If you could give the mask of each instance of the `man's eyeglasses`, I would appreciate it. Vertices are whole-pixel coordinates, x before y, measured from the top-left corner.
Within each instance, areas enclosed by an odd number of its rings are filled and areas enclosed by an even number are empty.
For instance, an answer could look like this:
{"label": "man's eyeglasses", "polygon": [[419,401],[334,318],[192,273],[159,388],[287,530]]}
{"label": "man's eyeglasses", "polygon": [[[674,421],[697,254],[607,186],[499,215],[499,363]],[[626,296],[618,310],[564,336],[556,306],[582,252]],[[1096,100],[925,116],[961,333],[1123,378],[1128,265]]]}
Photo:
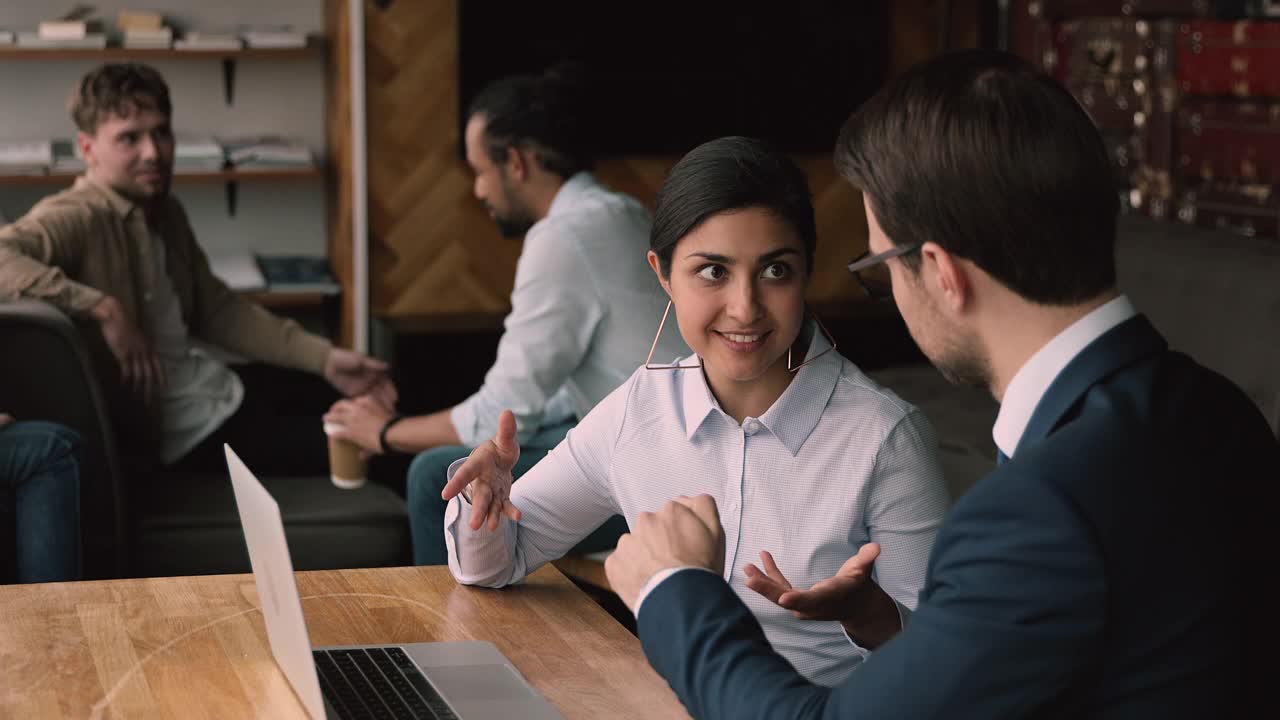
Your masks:
{"label": "man's eyeglasses", "polygon": [[854,276],[859,285],[872,300],[885,300],[892,297],[891,275],[885,261],[919,250],[924,243],[908,243],[878,254],[872,254],[869,249],[857,257],[848,265],[848,269]]}

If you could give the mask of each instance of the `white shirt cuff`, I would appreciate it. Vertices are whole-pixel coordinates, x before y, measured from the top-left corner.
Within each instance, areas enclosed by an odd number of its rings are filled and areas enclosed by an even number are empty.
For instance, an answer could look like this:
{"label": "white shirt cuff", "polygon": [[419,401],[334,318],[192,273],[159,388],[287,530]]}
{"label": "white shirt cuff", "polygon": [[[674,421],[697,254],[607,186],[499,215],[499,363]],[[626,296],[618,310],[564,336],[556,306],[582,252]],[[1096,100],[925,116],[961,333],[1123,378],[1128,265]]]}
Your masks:
{"label": "white shirt cuff", "polygon": [[668,578],[676,573],[686,570],[700,570],[706,572],[713,573],[710,569],[693,566],[684,566],[686,567],[668,568],[659,571],[652,576],[638,594],[635,605],[634,615],[638,618],[641,606],[646,597],[659,585]]}
{"label": "white shirt cuff", "polygon": [[[448,562],[451,573],[460,584],[498,587],[507,583],[511,573],[515,543],[515,524],[504,518],[501,522],[497,532],[492,532],[483,527],[472,531],[468,525],[473,505],[460,493],[446,505],[444,533]],[[446,475],[451,478],[464,459],[452,463]]]}

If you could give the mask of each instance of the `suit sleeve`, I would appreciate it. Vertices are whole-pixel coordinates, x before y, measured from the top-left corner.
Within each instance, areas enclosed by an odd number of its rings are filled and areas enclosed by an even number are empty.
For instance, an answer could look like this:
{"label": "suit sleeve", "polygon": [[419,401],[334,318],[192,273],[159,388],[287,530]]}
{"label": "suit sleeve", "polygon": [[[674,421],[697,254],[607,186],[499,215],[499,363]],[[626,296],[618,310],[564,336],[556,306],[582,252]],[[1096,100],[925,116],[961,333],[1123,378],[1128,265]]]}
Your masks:
{"label": "suit sleeve", "polygon": [[874,653],[840,686],[829,689],[809,684],[771,650],[755,618],[721,579],[704,573],[677,572],[650,593],[637,620],[644,652],[695,718],[733,718],[993,718],[1033,716],[1051,706],[1100,647],[1105,604],[1104,574],[1097,545],[1066,499],[1028,477],[1001,483],[984,497],[965,497],[940,535],[925,592],[911,622],[902,633]]}

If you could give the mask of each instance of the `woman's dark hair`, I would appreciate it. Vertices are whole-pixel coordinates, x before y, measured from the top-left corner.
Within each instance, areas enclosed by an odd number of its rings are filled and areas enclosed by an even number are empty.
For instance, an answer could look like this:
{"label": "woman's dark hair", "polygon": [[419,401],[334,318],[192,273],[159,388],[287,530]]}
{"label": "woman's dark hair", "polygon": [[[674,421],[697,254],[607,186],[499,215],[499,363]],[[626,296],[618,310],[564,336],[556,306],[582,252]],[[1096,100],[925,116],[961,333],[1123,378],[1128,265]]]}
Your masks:
{"label": "woman's dark hair", "polygon": [[498,164],[505,163],[509,149],[513,147],[529,149],[544,169],[566,179],[580,171],[591,169],[594,163],[594,128],[588,119],[586,96],[588,81],[584,70],[580,66],[562,62],[540,75],[525,74],[506,77],[486,86],[472,101],[468,109],[468,119],[478,114],[484,116],[486,145],[491,159]]}
{"label": "woman's dark hair", "polygon": [[658,194],[649,245],[658,257],[663,277],[669,277],[674,249],[678,242],[712,216],[725,212],[750,208],[761,208],[792,227],[803,243],[807,270],[811,271],[816,243],[816,228],[810,191],[804,173],[788,156],[776,151],[760,140],[738,136],[729,136],[703,143],[684,156],[671,170]]}
{"label": "woman's dark hair", "polygon": [[[1115,286],[1114,250],[1119,202],[1108,157],[1100,135],[1084,109],[1060,84],[1013,54],[985,50],[971,50],[945,54],[906,71],[853,114],[842,129],[833,157],[840,174],[865,193],[879,223],[894,244],[930,241],[972,262],[1025,299],[1048,305],[1071,304],[1093,298]],[[909,268],[919,269],[919,254],[902,256]]]}

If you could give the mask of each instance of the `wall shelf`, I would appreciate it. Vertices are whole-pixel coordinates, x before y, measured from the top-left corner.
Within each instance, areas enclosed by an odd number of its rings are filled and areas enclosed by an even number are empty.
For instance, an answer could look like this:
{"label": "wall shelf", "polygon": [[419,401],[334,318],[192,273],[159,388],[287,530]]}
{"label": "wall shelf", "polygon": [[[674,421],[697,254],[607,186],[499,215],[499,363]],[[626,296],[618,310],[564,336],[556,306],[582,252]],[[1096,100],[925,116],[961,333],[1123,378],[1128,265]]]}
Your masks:
{"label": "wall shelf", "polygon": [[224,98],[228,106],[233,104],[236,63],[239,59],[256,60],[296,60],[313,58],[323,52],[323,37],[312,36],[307,38],[307,46],[299,48],[244,48],[236,50],[207,50],[203,49],[181,50],[169,48],[138,48],[110,47],[98,49],[92,48],[35,48],[10,46],[0,47],[0,62],[15,60],[46,61],[50,60],[145,61],[170,60],[221,60],[223,70]]}
{"label": "wall shelf", "polygon": [[[319,179],[323,173],[319,167],[297,167],[299,168],[233,169],[202,171],[174,171],[174,182],[181,184],[225,183],[228,215],[235,216],[240,182],[287,182]],[[70,185],[78,175],[67,173],[0,174],[0,186],[27,186]]]}
{"label": "wall shelf", "polygon": [[[180,183],[199,183],[253,181],[281,181],[315,179],[322,175],[318,167],[301,167],[299,168],[277,168],[260,170],[236,169],[201,171],[174,171],[174,181]],[[0,174],[0,185],[69,185],[80,173]]]}
{"label": "wall shelf", "polygon": [[318,306],[331,299],[336,299],[339,295],[335,293],[307,292],[295,292],[284,289],[266,290],[240,291],[241,295],[253,302],[272,309]]}
{"label": "wall shelf", "polygon": [[318,37],[309,38],[307,46],[300,48],[245,48],[237,50],[179,50],[168,48],[139,48],[109,47],[100,49],[86,48],[35,48],[10,46],[0,47],[0,61],[15,60],[158,60],[263,59],[278,60],[311,58],[317,55],[323,47],[323,40]]}

